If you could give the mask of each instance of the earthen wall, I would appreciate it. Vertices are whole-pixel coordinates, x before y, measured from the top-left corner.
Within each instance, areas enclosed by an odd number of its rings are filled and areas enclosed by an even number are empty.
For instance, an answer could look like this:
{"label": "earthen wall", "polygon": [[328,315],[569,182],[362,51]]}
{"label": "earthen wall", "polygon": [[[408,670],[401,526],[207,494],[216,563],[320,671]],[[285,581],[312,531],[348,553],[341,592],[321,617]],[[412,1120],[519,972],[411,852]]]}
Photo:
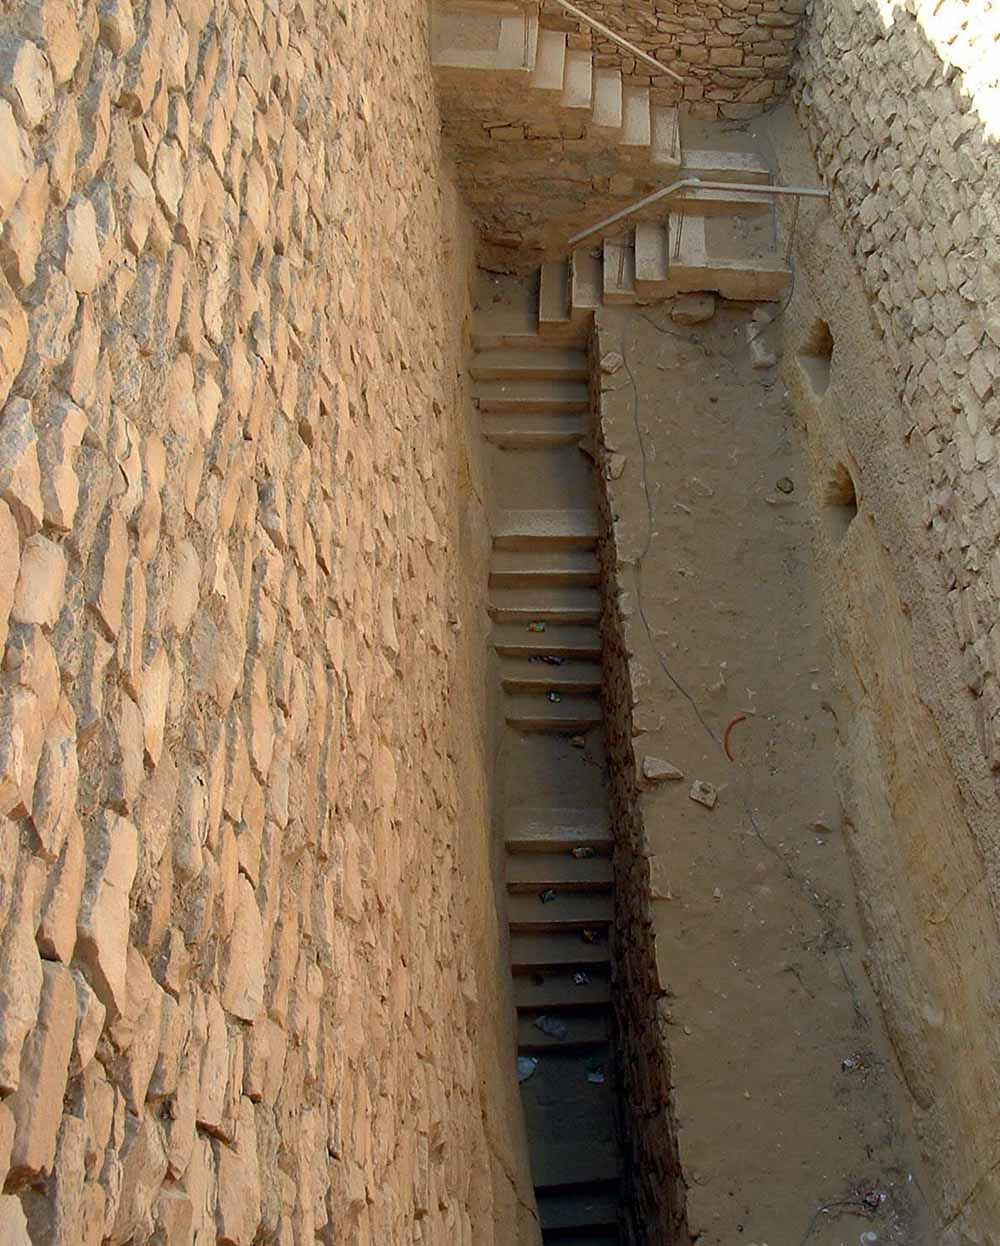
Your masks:
{"label": "earthen wall", "polygon": [[441,159],[421,0],[385,4],[190,0],[23,0],[0,15],[0,1181],[0,1238],[18,1244],[329,1242],[472,1245],[537,1240],[517,1099],[489,847],[490,742],[480,690],[486,537],[481,474],[467,429],[461,376],[472,244],[465,213]]}

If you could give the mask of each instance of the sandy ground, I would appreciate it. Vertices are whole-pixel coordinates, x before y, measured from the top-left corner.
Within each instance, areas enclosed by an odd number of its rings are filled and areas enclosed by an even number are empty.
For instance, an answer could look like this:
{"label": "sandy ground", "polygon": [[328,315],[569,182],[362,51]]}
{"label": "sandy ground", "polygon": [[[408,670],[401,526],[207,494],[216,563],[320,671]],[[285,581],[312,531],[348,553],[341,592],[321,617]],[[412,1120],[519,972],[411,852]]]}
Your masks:
{"label": "sandy ground", "polygon": [[[683,769],[687,781],[662,785],[651,800],[650,849],[665,862],[667,898],[656,902],[657,943],[669,989],[668,1022],[692,1227],[701,1245],[842,1246],[930,1242],[915,1152],[893,1061],[868,982],[835,789],[834,683],[821,620],[812,544],[815,523],[798,433],[775,368],[752,369],[747,342],[748,311],[726,306],[707,325],[677,326],[662,307],[602,309],[602,351],[620,350],[627,363],[611,382],[630,390],[635,401],[621,404],[609,438],[628,465],[615,494],[628,545],[639,553],[637,598],[648,641],[636,655],[651,684],[643,703],[644,748]],[[720,798],[711,812],[689,799],[695,778],[715,784]]]}

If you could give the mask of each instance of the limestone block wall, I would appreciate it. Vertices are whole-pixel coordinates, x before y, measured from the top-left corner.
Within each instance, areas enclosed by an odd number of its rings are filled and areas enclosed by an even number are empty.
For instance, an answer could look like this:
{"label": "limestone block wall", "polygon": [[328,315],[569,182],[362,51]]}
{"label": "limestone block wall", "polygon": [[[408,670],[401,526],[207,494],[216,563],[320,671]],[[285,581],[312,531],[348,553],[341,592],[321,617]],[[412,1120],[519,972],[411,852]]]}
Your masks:
{"label": "limestone block wall", "polygon": [[577,6],[683,77],[683,86],[667,75],[662,75],[587,24],[576,20],[552,0],[542,0],[542,25],[571,32],[571,46],[593,48],[598,65],[620,66],[630,83],[651,85],[659,102],[680,103],[694,117],[711,120],[745,118],[759,113],[787,94],[792,54],[806,0],[720,0],[716,3],[691,0],[581,0]]}
{"label": "limestone block wall", "polygon": [[472,233],[440,157],[422,0],[373,5],[346,0],[17,0],[0,14],[0,1194],[0,1238],[11,1246],[116,1243],[533,1243],[537,1234],[524,1152],[488,846],[490,748],[481,696],[481,567],[488,551],[479,469],[466,433],[461,375]]}
{"label": "limestone block wall", "polygon": [[976,697],[981,745],[992,769],[1000,770],[1000,655],[997,651],[996,603],[1000,592],[1000,465],[996,432],[1000,420],[1000,95],[1000,13],[986,5],[912,3],[886,12],[864,0],[826,0],[812,8],[796,74],[796,101],[831,192],[834,215],[850,236],[881,337],[881,348],[901,404],[901,420],[887,434],[905,441],[921,470],[926,523],[937,551],[941,591],[949,596],[958,646],[965,656],[969,693]]}
{"label": "limestone block wall", "polygon": [[[986,6],[910,4],[905,9],[826,0],[812,7],[802,38],[794,95],[818,165],[831,190],[831,218],[806,210],[795,242],[796,291],[785,317],[786,381],[809,434],[818,496],[825,507],[829,618],[841,655],[843,698],[836,708],[844,762],[845,826],[870,948],[869,965],[912,1104],[933,1184],[928,1194],[944,1245],[991,1242],[1000,1212],[994,1116],[1000,1060],[994,1017],[1000,959],[1000,895],[996,838],[998,746],[997,580],[1000,483],[996,431],[1000,418],[1000,301],[997,130],[998,15]],[[812,178],[812,161],[789,140],[779,159],[785,181]]]}

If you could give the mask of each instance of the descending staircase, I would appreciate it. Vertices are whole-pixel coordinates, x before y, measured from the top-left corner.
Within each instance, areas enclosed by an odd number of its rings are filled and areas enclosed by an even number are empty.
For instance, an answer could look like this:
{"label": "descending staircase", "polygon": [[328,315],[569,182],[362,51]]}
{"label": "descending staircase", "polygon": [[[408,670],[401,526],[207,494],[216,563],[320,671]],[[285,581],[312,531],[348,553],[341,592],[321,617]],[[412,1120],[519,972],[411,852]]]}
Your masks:
{"label": "descending staircase", "polygon": [[[595,67],[591,51],[568,49],[566,32],[540,28],[536,5],[525,7],[499,0],[437,0],[431,14],[431,59],[439,81],[450,88],[483,89],[483,71],[491,71],[490,92],[513,88],[509,103],[517,105],[516,93],[529,92],[544,108],[542,115],[553,110],[586,120],[592,137],[602,145],[618,143],[623,162],[653,165],[668,173],[681,165],[680,119],[676,108],[653,103],[649,86],[626,85],[620,69]],[[514,117],[527,115],[519,109]]]}
{"label": "descending staircase", "polygon": [[[588,317],[599,302],[650,302],[680,293],[710,290],[735,300],[771,301],[783,299],[792,277],[784,256],[773,194],[689,186],[606,231],[569,256],[567,239],[581,228],[627,207],[643,194],[683,180],[767,187],[773,180],[768,166],[751,153],[688,148],[682,141],[681,119],[676,107],[655,102],[648,86],[628,85],[619,69],[594,66],[590,51],[568,49],[566,32],[540,28],[536,4],[523,7],[508,0],[435,0],[431,13],[431,57],[445,120],[457,133],[502,133],[505,142],[455,140],[459,169],[474,164],[477,176],[465,190],[482,208],[502,200],[513,182],[533,184],[534,219],[527,228],[524,185],[511,206],[529,232],[544,239],[540,250],[552,260],[543,267],[542,331]],[[539,159],[537,142],[516,143],[527,132],[553,135],[558,154]],[[585,186],[598,165],[608,173],[606,194],[571,193],[571,187]],[[568,139],[566,126],[576,119],[584,121],[585,135]],[[552,207],[536,191],[548,178],[553,182]],[[502,181],[493,185],[494,165],[502,171]],[[461,115],[471,120],[465,130],[457,123]]]}
{"label": "descending staircase", "polygon": [[591,462],[577,445],[587,432],[587,356],[580,350],[545,343],[535,332],[505,346],[505,325],[488,311],[477,317],[477,351],[471,369],[492,467],[496,508],[489,597],[503,702],[507,911],[518,1038],[519,1071],[543,1241],[551,1246],[612,1246],[618,1239],[620,1153],[615,1131],[611,1050],[611,927],[613,912],[612,838],[605,785],[602,713],[598,530]]}

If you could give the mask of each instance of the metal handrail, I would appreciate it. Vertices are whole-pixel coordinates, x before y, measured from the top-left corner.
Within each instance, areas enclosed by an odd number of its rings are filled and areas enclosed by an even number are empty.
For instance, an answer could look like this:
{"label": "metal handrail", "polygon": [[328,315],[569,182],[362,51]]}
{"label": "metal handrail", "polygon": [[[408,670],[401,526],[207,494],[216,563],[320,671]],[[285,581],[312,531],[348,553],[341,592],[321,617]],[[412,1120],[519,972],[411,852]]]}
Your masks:
{"label": "metal handrail", "polygon": [[704,181],[695,176],[679,180],[647,196],[575,235],[568,240],[567,246],[573,247],[583,240],[625,219],[645,207],[671,196],[684,189],[691,188],[777,195],[791,195],[802,197],[829,198],[829,191],[821,188],[788,187],[765,184],[748,184]]}
{"label": "metal handrail", "polygon": [[562,8],[587,24],[630,52],[639,59],[647,63],[661,73],[668,75],[680,83],[684,83],[685,79],[680,75],[637,47],[629,41],[567,0],[555,0]]}

